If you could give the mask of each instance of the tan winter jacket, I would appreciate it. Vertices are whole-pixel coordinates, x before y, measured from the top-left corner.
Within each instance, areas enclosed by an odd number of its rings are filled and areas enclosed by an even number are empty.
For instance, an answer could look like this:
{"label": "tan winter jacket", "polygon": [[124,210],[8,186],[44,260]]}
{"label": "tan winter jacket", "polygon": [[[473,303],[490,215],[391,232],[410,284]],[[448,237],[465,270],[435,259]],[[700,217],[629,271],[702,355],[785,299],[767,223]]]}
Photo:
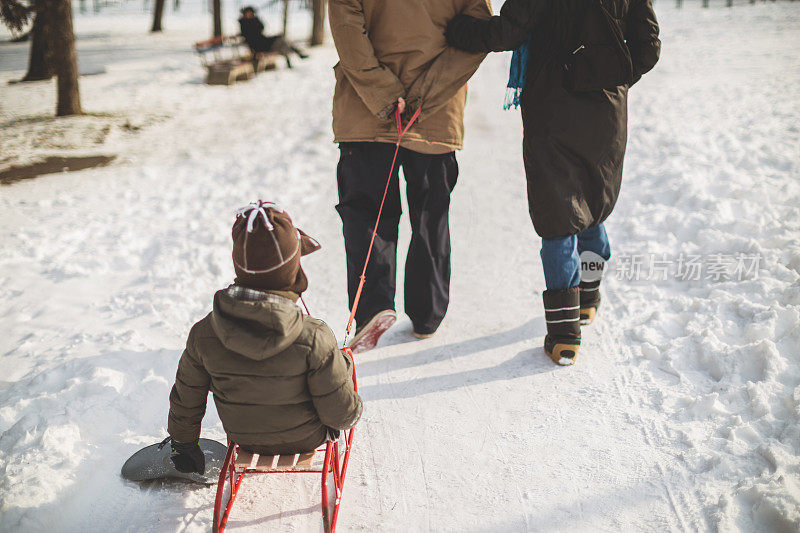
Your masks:
{"label": "tan winter jacket", "polygon": [[212,312],[193,327],[178,366],[176,381],[170,395],[169,434],[177,441],[190,442],[198,440],[209,388],[213,393],[216,407],[228,437],[244,447],[250,445],[273,454],[311,451],[326,440],[327,428],[347,429],[356,424],[362,412],[362,401],[354,389],[352,379],[352,363],[337,346],[334,335],[324,322],[304,315],[292,300],[277,293],[258,292],[258,299],[246,298],[247,291],[236,285],[216,293]]}
{"label": "tan winter jacket", "polygon": [[489,0],[329,0],[330,26],[340,61],[334,68],[336,83],[333,105],[333,128],[336,142],[363,141],[396,142],[397,136],[393,113],[398,97],[408,98],[411,111],[422,106],[422,115],[404,138],[403,146],[422,153],[444,153],[461,148],[464,134],[463,116],[466,99],[466,82],[474,73],[485,55],[465,52],[448,46],[444,34],[448,21],[461,12],[482,19],[491,17]]}

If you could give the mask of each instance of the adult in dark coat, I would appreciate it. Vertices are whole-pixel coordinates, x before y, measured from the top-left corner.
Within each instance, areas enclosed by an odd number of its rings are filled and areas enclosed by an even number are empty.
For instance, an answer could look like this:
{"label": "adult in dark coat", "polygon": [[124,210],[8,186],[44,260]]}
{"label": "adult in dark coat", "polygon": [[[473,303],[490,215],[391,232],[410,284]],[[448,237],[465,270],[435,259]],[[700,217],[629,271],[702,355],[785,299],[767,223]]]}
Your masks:
{"label": "adult in dark coat", "polygon": [[[529,209],[535,230],[543,239],[542,255],[547,287],[544,296],[548,333],[544,349],[557,363],[572,364],[580,342],[579,317],[590,323],[599,302],[598,280],[589,282],[580,290],[580,253],[588,249],[607,261],[610,249],[602,223],[611,213],[619,194],[627,135],[627,85],[589,92],[577,92],[564,89],[561,60],[591,0],[506,0],[499,15],[485,21],[459,14],[447,27],[448,44],[472,52],[496,52],[517,49],[530,38],[525,84],[520,98],[524,131],[523,156],[528,186]],[[657,63],[660,51],[659,30],[651,0],[604,0],[603,4],[622,24],[625,40],[632,57],[634,84]]]}
{"label": "adult in dark coat", "polygon": [[241,9],[241,16],[238,21],[240,26],[240,33],[253,54],[274,52],[282,55],[286,58],[287,64],[291,69],[290,52],[297,54],[300,58],[307,58],[306,54],[295,46],[291,44],[282,35],[264,36],[263,32],[265,28],[264,24],[256,14],[255,8],[249,6]]}

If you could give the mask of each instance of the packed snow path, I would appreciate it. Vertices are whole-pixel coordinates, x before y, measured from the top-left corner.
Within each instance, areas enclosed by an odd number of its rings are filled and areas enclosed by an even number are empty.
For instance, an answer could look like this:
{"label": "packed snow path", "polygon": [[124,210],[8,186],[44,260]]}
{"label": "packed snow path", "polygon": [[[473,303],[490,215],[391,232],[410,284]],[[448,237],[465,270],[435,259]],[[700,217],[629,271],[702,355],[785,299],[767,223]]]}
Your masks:
{"label": "packed snow path", "polygon": [[[622,196],[608,227],[614,252],[598,322],[587,329],[577,366],[559,369],[544,355],[539,244],[528,219],[521,160],[519,116],[501,109],[508,55],[490,55],[470,85],[465,150],[459,154],[461,173],[452,203],[453,277],[451,310],[438,336],[423,342],[413,339],[408,321],[401,321],[374,351],[356,358],[365,410],[358,429],[340,516],[341,531],[796,531],[800,526],[800,137],[800,10],[789,3],[679,12],[659,2],[665,52],[656,70],[631,91],[629,145]],[[206,35],[206,17],[168,21],[165,36],[146,36],[147,16],[77,17],[81,55],[103,57],[97,50],[116,50],[104,74],[81,79],[84,107],[96,115],[56,121],[37,119],[52,112],[52,84],[3,87],[1,142],[4,161],[71,147],[80,152],[120,154],[116,166],[0,186],[0,433],[0,531],[204,531],[210,528],[214,489],[163,482],[140,487],[119,478],[119,467],[133,451],[164,437],[169,390],[187,329],[209,310],[212,293],[232,280],[229,231],[235,208],[257,197],[280,201],[324,248],[304,262],[312,284],[306,298],[312,310],[341,335],[347,316],[343,246],[335,210],[337,149],[330,141],[333,48],[316,49],[311,60],[231,88],[205,86],[188,44]],[[318,480],[271,477],[246,480],[230,522],[232,530],[320,531]],[[718,254],[759,263],[739,276],[720,276]],[[203,436],[225,441],[216,411],[209,407]],[[704,267],[698,281],[676,272],[681,254]],[[22,44],[2,46],[3,58],[27,52]],[[127,51],[132,38],[153,52]],[[0,84],[23,73],[4,70]]]}

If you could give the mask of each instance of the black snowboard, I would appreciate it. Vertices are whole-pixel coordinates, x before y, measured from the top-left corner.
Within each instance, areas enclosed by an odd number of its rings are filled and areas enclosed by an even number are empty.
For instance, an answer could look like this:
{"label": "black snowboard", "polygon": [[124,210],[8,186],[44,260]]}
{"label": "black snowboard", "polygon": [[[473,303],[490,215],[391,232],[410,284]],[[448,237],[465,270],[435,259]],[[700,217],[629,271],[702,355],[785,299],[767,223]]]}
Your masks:
{"label": "black snowboard", "polygon": [[201,475],[196,473],[183,473],[176,470],[170,458],[171,448],[168,442],[164,445],[154,444],[138,451],[129,458],[122,467],[121,474],[123,478],[133,481],[142,481],[165,478],[177,478],[190,480],[199,483],[209,484],[217,482],[227,451],[227,447],[217,441],[201,438],[198,443],[205,456],[205,473]]}

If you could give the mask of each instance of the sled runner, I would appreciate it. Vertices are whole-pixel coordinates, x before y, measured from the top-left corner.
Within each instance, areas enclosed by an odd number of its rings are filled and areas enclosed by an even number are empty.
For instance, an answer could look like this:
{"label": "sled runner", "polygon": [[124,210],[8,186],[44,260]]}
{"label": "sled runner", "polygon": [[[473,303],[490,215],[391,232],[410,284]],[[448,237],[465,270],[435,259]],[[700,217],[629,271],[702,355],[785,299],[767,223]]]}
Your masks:
{"label": "sled runner", "polygon": [[[236,443],[229,441],[226,455],[219,477],[214,508],[213,533],[224,531],[236,497],[245,477],[260,474],[291,473],[321,474],[321,507],[324,526],[326,533],[334,533],[336,526],[345,478],[354,436],[354,428],[342,433],[344,439],[330,440],[313,452],[295,454],[268,456],[248,452],[240,448]],[[328,495],[328,481],[332,474],[335,492],[332,511]],[[353,363],[353,383],[357,391],[355,363]],[[353,360],[350,348],[343,348]]]}

